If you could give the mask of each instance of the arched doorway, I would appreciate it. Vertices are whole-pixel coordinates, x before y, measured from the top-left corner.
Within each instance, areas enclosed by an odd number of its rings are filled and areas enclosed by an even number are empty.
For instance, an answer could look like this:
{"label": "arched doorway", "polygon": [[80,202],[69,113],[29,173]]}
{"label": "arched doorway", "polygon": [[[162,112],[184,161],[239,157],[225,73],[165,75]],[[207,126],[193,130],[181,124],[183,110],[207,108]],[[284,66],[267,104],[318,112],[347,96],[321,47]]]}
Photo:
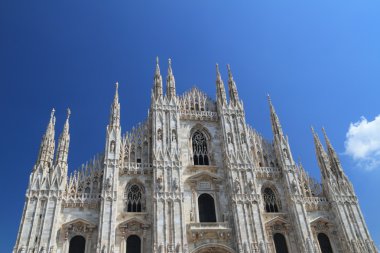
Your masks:
{"label": "arched doorway", "polygon": [[198,198],[199,222],[216,222],[216,218],[215,205],[213,197],[211,195],[204,193],[205,194],[201,194]]}
{"label": "arched doorway", "polygon": [[127,238],[127,246],[126,253],[141,253],[141,241],[140,237],[139,237],[135,235],[132,235]]}
{"label": "arched doorway", "polygon": [[85,246],[86,242],[85,237],[77,235],[79,236],[75,236],[70,240],[69,253],[85,253]]}
{"label": "arched doorway", "polygon": [[327,235],[323,233],[319,233],[318,236],[318,240],[320,248],[322,253],[333,253],[332,247],[330,243],[330,241]]}
{"label": "arched doorway", "polygon": [[279,233],[277,233],[273,235],[274,244],[275,244],[276,253],[288,253],[288,250],[286,240],[283,234]]}

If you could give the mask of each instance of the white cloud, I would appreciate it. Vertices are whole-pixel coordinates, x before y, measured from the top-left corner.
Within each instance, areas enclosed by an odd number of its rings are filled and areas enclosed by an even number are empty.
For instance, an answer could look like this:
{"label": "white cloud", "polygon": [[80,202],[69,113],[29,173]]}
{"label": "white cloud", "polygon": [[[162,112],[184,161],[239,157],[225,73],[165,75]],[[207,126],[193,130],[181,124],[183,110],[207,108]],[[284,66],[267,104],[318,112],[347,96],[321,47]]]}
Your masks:
{"label": "white cloud", "polygon": [[380,115],[378,115],[373,121],[369,121],[363,117],[357,122],[350,124],[348,131],[346,134],[345,147],[345,153],[353,158],[354,161],[357,162],[358,166],[367,170],[372,170],[380,166]]}

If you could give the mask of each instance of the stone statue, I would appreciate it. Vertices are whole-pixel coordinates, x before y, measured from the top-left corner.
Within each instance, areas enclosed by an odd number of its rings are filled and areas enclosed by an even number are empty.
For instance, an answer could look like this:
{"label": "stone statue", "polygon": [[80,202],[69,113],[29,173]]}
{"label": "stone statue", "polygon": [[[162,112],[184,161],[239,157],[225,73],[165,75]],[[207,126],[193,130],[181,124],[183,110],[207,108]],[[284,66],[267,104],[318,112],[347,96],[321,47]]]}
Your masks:
{"label": "stone statue", "polygon": [[241,189],[240,183],[236,177],[234,184],[235,191],[238,193],[242,190]]}
{"label": "stone statue", "polygon": [[177,181],[176,177],[173,181],[173,188],[175,192],[179,187]]}
{"label": "stone statue", "polygon": [[263,241],[261,241],[259,245],[260,249],[260,253],[265,253],[265,245]]}
{"label": "stone statue", "polygon": [[157,183],[157,187],[159,191],[161,191],[163,187],[163,179],[161,175],[160,177],[158,177],[156,181]]}
{"label": "stone statue", "polygon": [[113,141],[111,141],[111,144],[110,149],[112,153],[115,153],[115,142]]}

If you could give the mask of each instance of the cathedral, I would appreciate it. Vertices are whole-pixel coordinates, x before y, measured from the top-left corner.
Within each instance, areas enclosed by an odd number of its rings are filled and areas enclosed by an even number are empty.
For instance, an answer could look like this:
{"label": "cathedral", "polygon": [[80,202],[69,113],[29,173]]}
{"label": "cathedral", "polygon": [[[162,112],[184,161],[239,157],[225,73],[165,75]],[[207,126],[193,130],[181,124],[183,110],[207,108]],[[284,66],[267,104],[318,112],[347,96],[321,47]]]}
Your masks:
{"label": "cathedral", "polygon": [[289,142],[283,130],[271,100],[268,95],[273,140],[267,140],[246,122],[244,106],[240,98],[231,70],[228,65],[228,96],[217,64],[216,67],[216,100],[212,99],[196,87],[181,95],[177,95],[175,80],[170,59],[166,79],[166,92],[163,91],[163,81],[157,59],[154,75],[150,107],[146,121],[138,124],[131,131],[123,133],[120,124],[121,115],[117,83],[105,137],[104,151],[88,161],[79,169],[68,175],[68,158],[70,138],[69,123],[70,109],[62,131],[55,146],[55,118],[53,109],[46,131],[43,136],[37,160],[31,171],[20,225],[13,253],[255,253],[376,253],[377,249],[368,230],[353,187],[343,169],[338,156],[324,131],[325,147],[313,129],[310,137],[314,139],[316,156],[321,173],[321,183],[311,178],[302,166],[294,161]]}

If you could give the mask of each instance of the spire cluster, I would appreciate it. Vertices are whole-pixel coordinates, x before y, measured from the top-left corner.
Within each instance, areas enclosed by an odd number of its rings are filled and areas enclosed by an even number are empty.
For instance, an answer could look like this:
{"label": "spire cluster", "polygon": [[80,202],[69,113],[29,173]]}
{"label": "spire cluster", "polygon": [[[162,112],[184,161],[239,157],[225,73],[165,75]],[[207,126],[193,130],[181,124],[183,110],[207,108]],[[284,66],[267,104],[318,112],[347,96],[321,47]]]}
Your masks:
{"label": "spire cluster", "polygon": [[[242,105],[238,95],[236,84],[234,80],[232,72],[229,64],[227,65],[228,77],[228,85],[230,102],[230,106],[234,107],[237,106],[241,108],[242,110]],[[217,101],[223,106],[227,105],[227,99],[226,92],[223,80],[222,79],[218,64],[216,64],[216,83],[217,97]]]}
{"label": "spire cluster", "polygon": [[[156,65],[154,77],[152,94],[154,95],[155,100],[156,100],[163,97],[163,84],[162,77],[160,72],[159,59],[160,58],[156,57]],[[166,80],[166,96],[169,100],[176,97],[176,91],[175,78],[173,72],[171,59],[169,57],[168,62],[168,72]]]}
{"label": "spire cluster", "polygon": [[312,131],[318,163],[324,178],[330,178],[330,175],[333,175],[337,179],[342,179],[346,177],[341,166],[340,161],[337,154],[330,141],[324,128],[322,128],[323,133],[327,149],[327,153],[323,146],[320,141],[320,140],[313,127],[312,126]]}
{"label": "spire cluster", "polygon": [[[175,78],[173,72],[172,65],[172,61],[169,57],[168,62],[168,68],[166,80],[166,96],[169,100],[176,97],[176,91]],[[230,100],[230,105],[235,106],[239,105],[241,108],[241,102],[239,98],[237,89],[230,66],[227,64],[228,76],[228,84]],[[156,61],[156,65],[153,84],[152,95],[156,100],[163,97],[162,78],[160,71],[159,60],[157,56]],[[227,99],[225,87],[221,76],[218,63],[216,66],[216,80],[217,96],[218,100],[222,106],[227,106]]]}
{"label": "spire cluster", "polygon": [[[50,119],[45,134],[43,135],[39,153],[36,165],[41,165],[49,167],[53,164],[54,155],[55,151],[55,124],[56,120],[54,107],[51,112]],[[69,130],[69,118],[71,113],[69,108],[67,112],[67,117],[64,125],[63,130],[59,138],[58,148],[56,155],[56,159],[54,163],[55,165],[59,163],[67,164],[67,157],[70,139]]]}

